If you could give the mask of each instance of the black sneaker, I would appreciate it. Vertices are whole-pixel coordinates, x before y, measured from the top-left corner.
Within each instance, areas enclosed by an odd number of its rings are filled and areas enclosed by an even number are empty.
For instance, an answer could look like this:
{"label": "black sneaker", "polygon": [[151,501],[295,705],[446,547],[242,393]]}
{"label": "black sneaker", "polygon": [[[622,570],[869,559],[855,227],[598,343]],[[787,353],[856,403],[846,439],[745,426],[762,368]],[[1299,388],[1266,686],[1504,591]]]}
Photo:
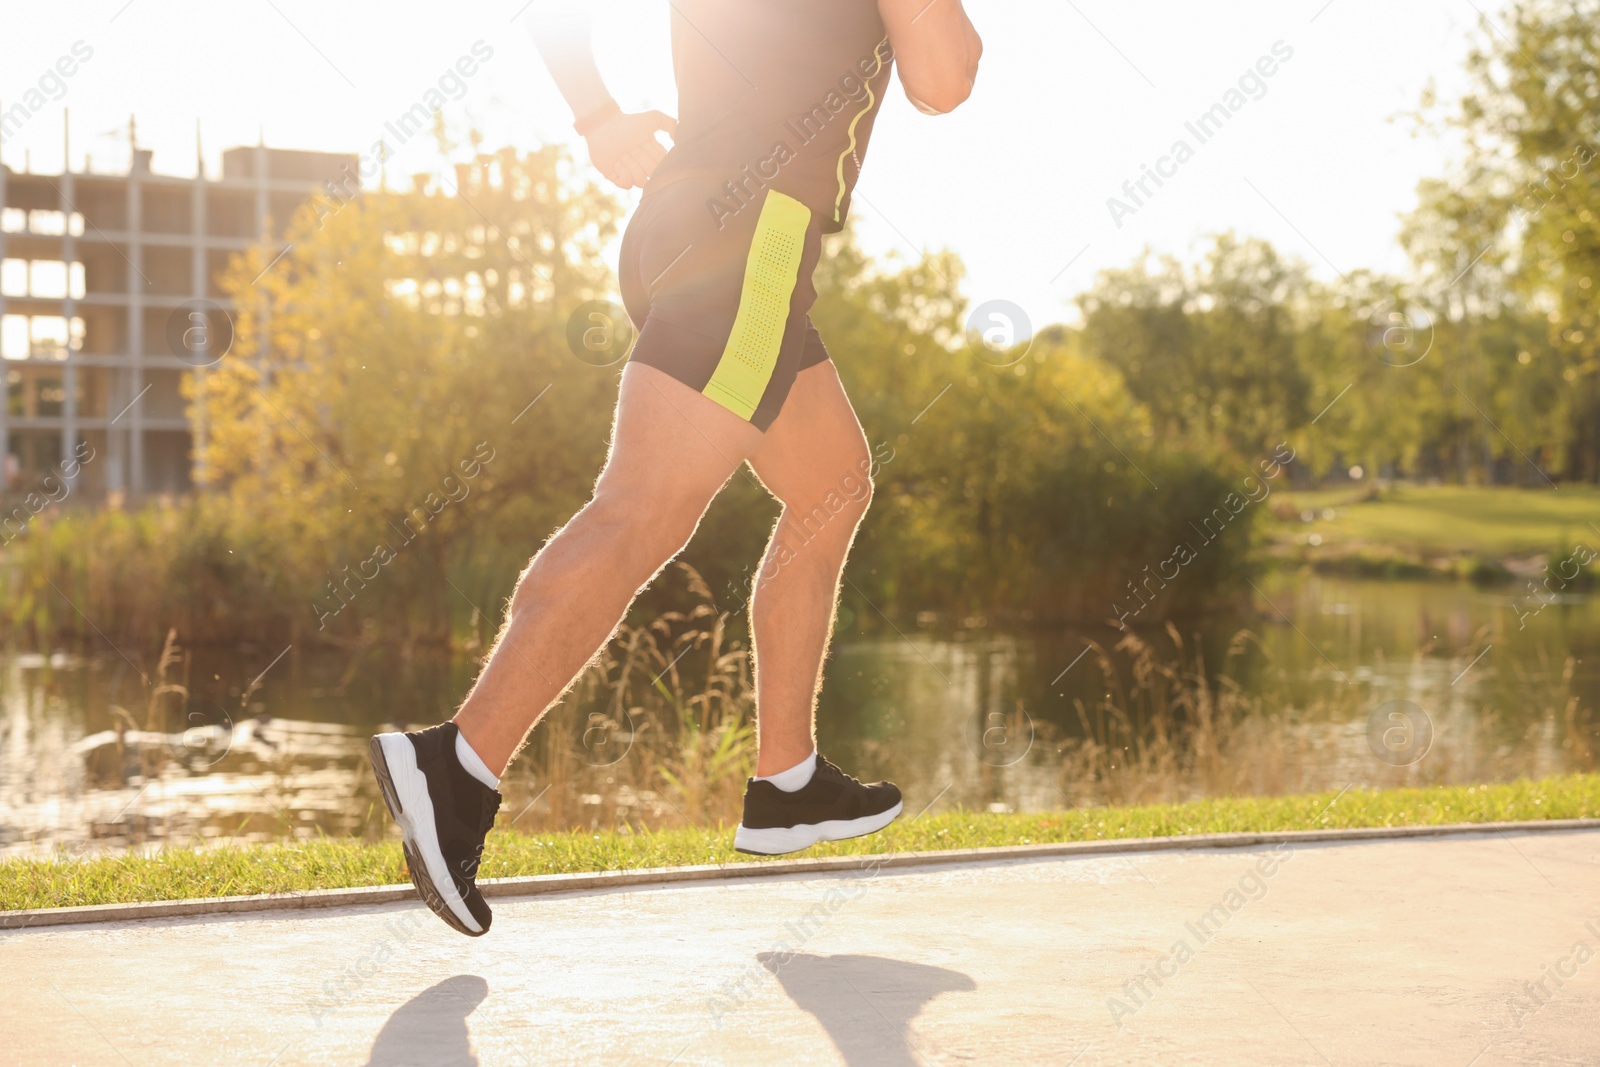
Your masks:
{"label": "black sneaker", "polygon": [[412,881],[426,904],[450,926],[470,936],[481,936],[490,928],[492,912],[474,883],[486,835],[492,826],[502,797],[462,768],[456,754],[457,726],[448,722],[419,732],[379,734],[371,739],[369,753],[386,806],[402,830],[404,852]]}
{"label": "black sneaker", "polygon": [[743,818],[735,833],[735,849],[749,854],[776,855],[800,850],[823,841],[841,840],[866,835],[883,829],[902,812],[902,796],[898,787],[886,781],[864,785],[819,755],[814,774],[808,785],[792,793],[781,790],[769,782],[750,778],[745,795]]}

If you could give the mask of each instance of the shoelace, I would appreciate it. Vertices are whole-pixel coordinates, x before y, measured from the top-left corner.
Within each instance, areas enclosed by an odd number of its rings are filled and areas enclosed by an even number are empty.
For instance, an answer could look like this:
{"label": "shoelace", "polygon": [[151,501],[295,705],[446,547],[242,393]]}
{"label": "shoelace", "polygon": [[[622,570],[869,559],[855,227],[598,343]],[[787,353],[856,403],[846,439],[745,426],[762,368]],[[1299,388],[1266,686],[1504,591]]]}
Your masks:
{"label": "shoelace", "polygon": [[[501,799],[498,794],[491,793],[484,797],[483,804],[479,814],[477,829],[480,835],[486,835],[493,826],[499,809]],[[481,852],[481,844],[478,848]]]}
{"label": "shoelace", "polygon": [[[498,811],[500,800],[498,794],[485,798],[480,810],[476,828],[479,836],[484,837],[493,826]],[[473,850],[472,859],[463,865],[462,869],[468,878],[474,878],[481,864],[481,859],[486,842],[480,840]]]}
{"label": "shoelace", "polygon": [[826,758],[818,755],[818,771],[825,769],[830,772],[832,776],[838,778],[846,783],[861,786],[862,784],[859,780],[843,771]]}

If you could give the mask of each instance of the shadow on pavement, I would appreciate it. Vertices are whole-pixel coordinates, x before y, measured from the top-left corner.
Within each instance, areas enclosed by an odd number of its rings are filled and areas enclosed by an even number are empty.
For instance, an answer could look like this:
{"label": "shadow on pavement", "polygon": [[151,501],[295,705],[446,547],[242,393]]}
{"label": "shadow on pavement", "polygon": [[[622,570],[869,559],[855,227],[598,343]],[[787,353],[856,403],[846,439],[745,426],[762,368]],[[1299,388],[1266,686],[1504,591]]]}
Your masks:
{"label": "shadow on pavement", "polygon": [[479,1061],[472,1051],[466,1019],[487,996],[489,986],[483,978],[473,975],[459,975],[442,981],[413,997],[392,1014],[375,1038],[366,1067],[476,1067]]}
{"label": "shadow on pavement", "polygon": [[912,1067],[921,1063],[913,1052],[908,1026],[926,1004],[942,993],[975,990],[975,982],[966,974],[949,969],[874,956],[858,955],[826,955],[758,953],[758,962],[777,977],[785,992],[798,1006],[815,1016],[827,1031],[841,1055],[851,1067]]}

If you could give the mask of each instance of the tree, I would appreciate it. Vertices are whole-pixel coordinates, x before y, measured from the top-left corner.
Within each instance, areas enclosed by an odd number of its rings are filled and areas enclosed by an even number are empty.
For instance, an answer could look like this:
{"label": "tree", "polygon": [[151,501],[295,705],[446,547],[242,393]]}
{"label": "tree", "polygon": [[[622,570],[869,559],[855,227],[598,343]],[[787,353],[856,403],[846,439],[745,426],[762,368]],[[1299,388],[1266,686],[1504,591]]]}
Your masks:
{"label": "tree", "polygon": [[1169,257],[1153,272],[1146,257],[1129,270],[1104,272],[1093,289],[1079,298],[1086,352],[1121,370],[1133,395],[1149,408],[1164,436],[1176,444],[1217,446],[1243,459],[1266,454],[1308,419],[1311,383],[1296,355],[1296,297],[1309,286],[1304,265],[1282,260],[1264,240],[1240,240],[1230,235],[1216,236],[1202,263],[1191,271]]}
{"label": "tree", "polygon": [[310,630],[352,636],[364,619],[383,618],[392,630],[434,640],[447,636],[452,617],[495,616],[522,559],[582,502],[604,452],[616,370],[580,361],[566,345],[566,318],[579,304],[608,290],[598,249],[615,230],[619,205],[596,189],[566,182],[555,149],[523,155],[507,150],[458,169],[453,196],[426,187],[403,195],[376,191],[337,205],[307,205],[289,229],[290,250],[273,264],[265,248],[235,264],[228,287],[239,308],[235,346],[192,395],[211,429],[203,459],[208,481],[230,503],[236,533],[266,530],[272,558],[259,563],[283,574]]}
{"label": "tree", "polygon": [[[1488,23],[1467,64],[1474,83],[1453,122],[1464,134],[1466,155],[1453,181],[1423,183],[1406,242],[1420,267],[1446,285],[1440,301],[1459,330],[1468,330],[1475,317],[1497,318],[1514,298],[1519,325],[1505,327],[1486,345],[1462,337],[1461,346],[1479,359],[1461,369],[1493,407],[1516,426],[1485,430],[1486,450],[1513,456],[1525,467],[1534,455],[1544,454],[1570,478],[1600,481],[1600,369],[1596,288],[1600,281],[1600,220],[1595,216],[1600,122],[1600,4],[1594,0],[1518,0],[1505,15],[1508,33]],[[1543,322],[1543,337],[1525,336],[1534,322]]]}

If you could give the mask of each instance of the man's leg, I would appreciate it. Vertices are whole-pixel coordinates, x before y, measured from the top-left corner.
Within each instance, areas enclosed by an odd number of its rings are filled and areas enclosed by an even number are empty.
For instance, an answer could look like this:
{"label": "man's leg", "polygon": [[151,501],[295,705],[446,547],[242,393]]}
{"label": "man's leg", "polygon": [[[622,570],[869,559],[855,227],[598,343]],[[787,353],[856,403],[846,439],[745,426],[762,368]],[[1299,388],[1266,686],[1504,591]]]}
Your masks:
{"label": "man's leg", "polygon": [[519,580],[499,636],[482,672],[453,721],[493,774],[500,775],[533,725],[567,688],[613,632],[637,593],[688,541],[711,500],[761,440],[761,431],[725,408],[657,369],[633,362],[624,369],[610,453],[590,502],[537,553]]}
{"label": "man's leg", "polygon": [[766,551],[750,607],[755,652],[758,719],[758,775],[772,775],[805,760],[815,749],[813,714],[822,665],[830,639],[842,570],[856,530],[870,500],[870,454],[865,437],[831,361],[801,371],[782,410],[750,458],[753,469],[784,507]]}

